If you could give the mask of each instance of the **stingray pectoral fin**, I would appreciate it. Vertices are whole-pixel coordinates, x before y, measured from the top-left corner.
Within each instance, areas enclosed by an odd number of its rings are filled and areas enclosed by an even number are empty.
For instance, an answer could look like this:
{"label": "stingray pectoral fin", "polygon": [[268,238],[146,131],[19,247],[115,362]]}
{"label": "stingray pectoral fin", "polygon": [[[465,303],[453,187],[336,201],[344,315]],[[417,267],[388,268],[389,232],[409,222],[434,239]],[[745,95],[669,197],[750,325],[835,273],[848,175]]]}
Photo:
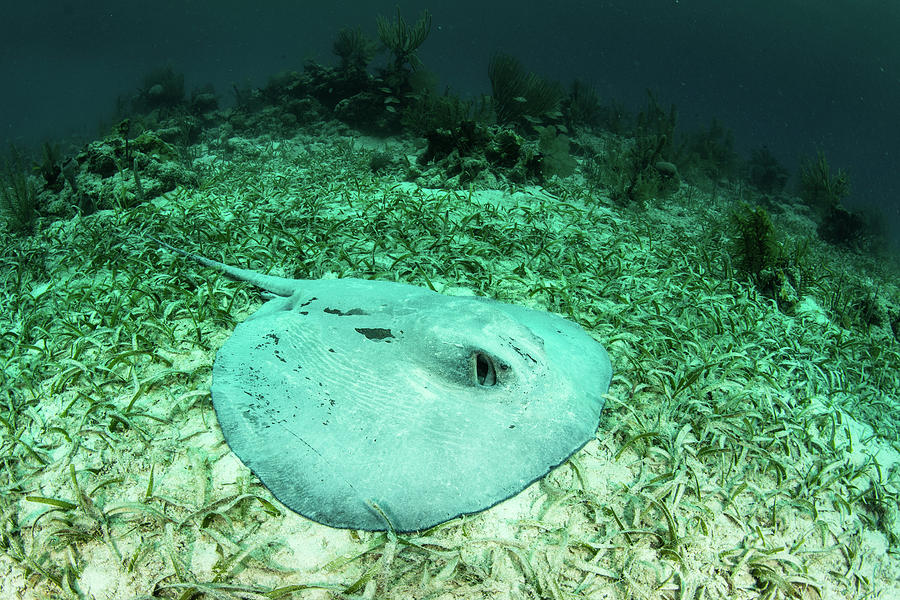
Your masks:
{"label": "stingray pectoral fin", "polygon": [[[227,442],[239,458],[284,505],[314,521],[340,527],[354,527],[365,507],[375,501],[362,497],[351,483],[340,475],[341,469],[329,461],[319,451],[290,429],[272,422],[264,426],[273,433],[260,436],[259,412],[229,410],[228,406],[219,406],[216,412]],[[372,520],[379,524],[385,520],[376,515]],[[230,393],[219,386],[215,393]],[[284,459],[290,455],[290,462]]]}

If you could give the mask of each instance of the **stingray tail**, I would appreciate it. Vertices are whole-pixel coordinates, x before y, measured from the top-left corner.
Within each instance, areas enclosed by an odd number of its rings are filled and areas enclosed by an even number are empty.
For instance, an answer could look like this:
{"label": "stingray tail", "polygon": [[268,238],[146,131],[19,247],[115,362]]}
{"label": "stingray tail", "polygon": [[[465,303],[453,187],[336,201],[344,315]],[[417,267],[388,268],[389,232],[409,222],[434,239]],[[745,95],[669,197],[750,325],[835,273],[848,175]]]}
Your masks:
{"label": "stingray tail", "polygon": [[231,278],[241,281],[245,281],[279,296],[291,296],[297,288],[297,280],[262,274],[251,270],[235,267],[198,255],[194,254],[173,246],[151,236],[146,237],[169,250],[209,267],[219,270]]}

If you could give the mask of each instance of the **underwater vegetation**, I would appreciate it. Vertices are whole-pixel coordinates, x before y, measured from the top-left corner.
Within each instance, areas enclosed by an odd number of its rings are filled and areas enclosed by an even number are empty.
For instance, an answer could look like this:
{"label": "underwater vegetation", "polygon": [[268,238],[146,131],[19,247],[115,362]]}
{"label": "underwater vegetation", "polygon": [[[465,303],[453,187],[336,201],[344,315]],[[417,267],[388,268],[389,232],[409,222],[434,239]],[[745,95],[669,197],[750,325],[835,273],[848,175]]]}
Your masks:
{"label": "underwater vegetation", "polygon": [[732,223],[736,230],[736,234],[734,238],[736,244],[735,251],[739,268],[759,286],[765,271],[774,267],[781,258],[782,247],[776,238],[774,227],[767,211],[761,207],[752,207],[746,204],[732,213]]}
{"label": "underwater vegetation", "polygon": [[487,125],[490,121],[490,113],[491,109],[489,101],[483,97],[465,100],[448,92],[440,94],[429,87],[416,92],[415,101],[408,106],[401,116],[401,122],[406,131],[426,138],[438,132],[445,132],[453,130],[468,122],[475,122]]}
{"label": "underwater vegetation", "polygon": [[336,37],[332,49],[334,54],[340,58],[339,70],[349,75],[356,75],[361,78],[365,78],[367,67],[374,57],[378,48],[374,41],[364,34],[360,27],[340,29]]}
{"label": "underwater vegetation", "polygon": [[779,309],[790,314],[805,292],[804,286],[809,280],[808,271],[810,267],[808,253],[808,241],[797,241],[790,249],[790,242],[780,240],[768,212],[762,207],[743,204],[732,211],[730,219],[733,230],[733,250],[740,273],[747,277],[762,294],[775,300]]}
{"label": "underwater vegetation", "polygon": [[564,100],[564,113],[567,117],[567,127],[572,128],[579,127],[598,127],[602,125],[602,117],[603,109],[599,95],[593,87],[580,80],[576,79],[572,83],[568,94]]}
{"label": "underwater vegetation", "polygon": [[[544,183],[579,171],[591,189],[604,191],[618,205],[642,209],[675,193],[685,184],[718,191],[733,182],[747,182],[767,207],[781,202],[789,173],[765,147],[758,148],[745,163],[735,154],[733,133],[715,118],[708,127],[680,132],[675,105],[664,107],[650,90],[645,107],[632,116],[616,100],[603,101],[592,87],[576,79],[569,89],[525,69],[516,57],[500,52],[489,58],[487,74],[492,94],[464,99],[448,90],[437,92],[437,81],[417,55],[431,32],[432,16],[426,11],[411,23],[398,11],[394,18],[376,17],[377,42],[358,27],[345,27],[336,33],[332,50],[339,63],[332,67],[308,61],[301,70],[279,73],[260,89],[235,86],[235,108],[220,111],[216,92],[206,85],[187,93],[183,75],[167,64],[147,72],[134,94],[120,100],[118,119],[110,136],[66,157],[50,144],[32,170],[45,183],[41,186],[21,172],[30,170],[22,161],[8,161],[4,170],[3,211],[10,216],[10,227],[28,233],[42,210],[49,218],[137,204],[183,185],[197,185],[192,163],[200,156],[194,148],[204,130],[220,125],[244,136],[272,132],[288,137],[329,120],[374,135],[417,135],[426,141],[414,160],[402,156],[373,158],[372,171],[402,173],[406,179],[446,187],[474,185],[490,188],[507,181],[517,184]],[[850,190],[849,177],[841,170],[833,171],[821,152],[816,158],[804,161],[798,175],[798,195],[814,210],[818,237],[831,244],[851,248],[876,244],[881,233],[873,216],[844,208]]]}
{"label": "underwater vegetation", "polygon": [[63,169],[60,146],[46,141],[41,148],[41,157],[40,162],[35,164],[34,170],[44,181],[44,187],[50,191],[59,193],[66,183],[66,175]]}
{"label": "underwater vegetation", "polygon": [[0,168],[0,209],[6,218],[8,228],[17,234],[26,235],[33,233],[41,211],[41,205],[36,186],[27,172],[23,159],[19,150],[11,146],[8,154]]}
{"label": "underwater vegetation", "polygon": [[540,160],[534,144],[528,144],[525,138],[510,129],[497,128],[476,120],[464,120],[452,128],[440,128],[429,131],[425,136],[428,145],[417,159],[417,165],[425,170],[420,173],[410,173],[420,176],[440,177],[464,185],[481,178],[502,176],[510,180],[523,183],[541,178]]}
{"label": "underwater vegetation", "polygon": [[[4,403],[1,407],[0,558],[45,598],[85,596],[187,598],[303,597],[313,589],[336,597],[420,598],[448,592],[471,598],[514,587],[526,597],[707,597],[711,598],[812,597],[829,588],[847,598],[894,585],[874,565],[891,565],[900,543],[897,503],[898,471],[882,468],[869,450],[897,435],[890,417],[900,358],[876,324],[868,335],[858,324],[787,315],[749,281],[718,268],[733,253],[720,222],[732,199],[676,192],[659,208],[623,211],[602,192],[589,192],[575,174],[546,187],[510,191],[431,189],[368,172],[372,153],[345,135],[301,133],[290,139],[240,138],[229,132],[230,143],[214,144],[197,166],[202,182],[126,208],[106,210],[14,239],[0,251]],[[215,352],[235,325],[260,305],[250,289],[165,255],[132,232],[190,232],[191,244],[254,268],[276,264],[273,274],[301,277],[360,277],[471,290],[479,294],[547,308],[577,321],[610,347],[616,371],[597,439],[512,504],[415,534],[373,533],[320,528],[286,511],[257,480],[234,466],[210,411],[209,374]],[[821,271],[837,267],[844,258],[814,239]],[[763,241],[784,221],[753,209]],[[810,298],[826,298],[833,283],[823,278],[804,287]],[[879,431],[859,430],[854,418],[877,422]],[[892,293],[883,282],[872,290],[886,298]]]}
{"label": "underwater vegetation", "polygon": [[799,196],[822,217],[839,206],[850,193],[850,185],[849,178],[846,172],[840,169],[833,172],[823,152],[820,151],[815,159],[806,159],[800,167]]}
{"label": "underwater vegetation", "polygon": [[[411,23],[399,16],[373,21],[374,40],[358,27],[335,32],[333,66],[308,62],[257,87],[235,86],[233,107],[223,108],[211,88],[187,91],[172,68],[147,74],[102,137],[78,148],[49,146],[33,158],[17,150],[0,170],[0,568],[6,585],[41,598],[303,598],[315,593],[334,598],[518,597],[529,598],[874,598],[900,592],[895,576],[900,554],[900,469],[886,457],[900,448],[900,298],[894,261],[864,243],[873,230],[854,221],[848,177],[819,155],[795,174],[799,189],[787,185],[790,174],[762,147],[745,162],[734,155],[733,136],[717,121],[696,131],[680,131],[677,110],[651,95],[635,115],[581,82],[568,88],[531,73],[508,55],[491,96],[463,97],[439,87],[417,56],[431,30],[430,16]],[[227,452],[209,400],[210,368],[227,334],[259,306],[260,298],[247,287],[160,253],[139,233],[184,235],[190,247],[250,268],[293,278],[369,278],[479,295],[556,312],[580,324],[609,349],[615,371],[597,437],[569,461],[505,505],[414,534],[321,529],[285,509]]]}
{"label": "underwater vegetation", "polygon": [[667,137],[646,135],[635,139],[615,138],[607,140],[605,149],[590,158],[584,168],[586,178],[592,186],[607,189],[611,199],[620,206],[645,207],[648,201],[676,190],[680,182],[680,178],[677,167],[672,163],[662,159],[662,152],[667,143]]}
{"label": "underwater vegetation", "polygon": [[562,87],[526,70],[516,58],[508,54],[498,53],[491,58],[488,69],[488,74],[492,92],[491,96],[496,117],[498,124],[522,127],[543,122],[546,118],[554,119],[561,116],[559,110],[564,94]]}
{"label": "underwater vegetation", "polygon": [[567,177],[573,174],[578,165],[577,161],[570,155],[570,140],[565,134],[559,132],[555,126],[548,126],[536,126],[539,136],[538,147],[541,159],[541,174],[545,179],[554,176],[562,178]]}
{"label": "underwater vegetation", "polygon": [[612,200],[622,206],[645,207],[649,200],[658,196],[665,197],[678,189],[681,179],[678,166],[671,161],[673,157],[673,142],[677,119],[677,108],[672,104],[667,111],[660,105],[655,95],[649,92],[647,106],[636,116],[633,137],[612,136],[604,140],[604,146],[589,148],[584,167],[584,174],[590,185],[607,189]]}
{"label": "underwater vegetation", "polygon": [[798,190],[800,196],[814,211],[818,220],[818,235],[824,240],[835,245],[848,247],[874,244],[883,234],[876,225],[877,219],[873,216],[866,216],[863,212],[847,210],[843,203],[850,194],[850,182],[848,174],[840,168],[834,173],[823,152],[819,151],[815,159],[806,158],[801,165]]}
{"label": "underwater vegetation", "polygon": [[709,126],[685,134],[678,149],[678,156],[676,160],[685,172],[695,171],[699,174],[711,180],[732,179],[736,177],[739,165],[738,156],[734,149],[734,137],[732,132],[723,125],[719,120],[713,119]]}
{"label": "underwater vegetation", "polygon": [[173,111],[183,104],[185,97],[184,74],[176,71],[170,64],[153,70],[145,74],[142,85],[133,100],[133,108],[138,112],[150,112],[155,110],[164,111]]}
{"label": "underwater vegetation", "polygon": [[432,20],[430,13],[426,9],[417,21],[412,26],[405,22],[398,6],[396,22],[381,16],[377,17],[377,26],[379,38],[384,46],[392,54],[392,61],[388,69],[394,73],[404,73],[410,70],[414,71],[424,65],[415,53],[424,42],[430,33]]}
{"label": "underwater vegetation", "polygon": [[783,191],[789,178],[789,171],[783,167],[765,146],[752,150],[751,157],[747,163],[747,171],[748,181],[760,192],[764,194],[778,194]]}
{"label": "underwater vegetation", "polygon": [[656,152],[659,158],[667,160],[674,158],[673,151],[676,136],[677,120],[678,111],[676,106],[672,103],[666,110],[662,105],[654,93],[648,90],[647,95],[647,102],[644,108],[636,115],[634,127],[632,132],[634,138],[649,138],[649,144],[658,148]]}

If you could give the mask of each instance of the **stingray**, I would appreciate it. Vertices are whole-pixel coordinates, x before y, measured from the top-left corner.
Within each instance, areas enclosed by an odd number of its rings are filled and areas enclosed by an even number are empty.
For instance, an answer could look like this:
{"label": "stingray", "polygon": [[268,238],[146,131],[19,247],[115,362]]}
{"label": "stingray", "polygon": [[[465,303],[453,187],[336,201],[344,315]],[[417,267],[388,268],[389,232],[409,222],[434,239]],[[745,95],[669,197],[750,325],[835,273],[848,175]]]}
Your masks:
{"label": "stingray", "polygon": [[168,249],[266,290],[272,298],[237,327],[217,353],[213,366],[211,394],[217,418],[230,449],[286,507],[310,519],[332,527],[371,530],[420,531],[462,515],[477,513],[517,494],[561,464],[594,437],[613,369],[604,348],[575,323],[551,313],[479,297],[453,297],[409,284],[358,279],[292,280],[229,266],[156,241]]}

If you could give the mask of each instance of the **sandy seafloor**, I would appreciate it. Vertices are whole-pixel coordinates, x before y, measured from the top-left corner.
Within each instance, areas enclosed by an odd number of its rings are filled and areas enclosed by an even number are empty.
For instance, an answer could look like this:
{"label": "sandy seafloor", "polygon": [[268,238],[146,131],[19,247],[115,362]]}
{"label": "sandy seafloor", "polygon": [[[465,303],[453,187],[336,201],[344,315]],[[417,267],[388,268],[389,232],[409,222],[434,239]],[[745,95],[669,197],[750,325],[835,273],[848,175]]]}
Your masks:
{"label": "sandy seafloor", "polygon": [[[619,207],[576,175],[541,186],[448,190],[429,180],[405,181],[400,170],[374,176],[367,164],[374,147],[415,158],[415,145],[335,135],[284,140],[228,138],[195,147],[199,188],[179,189],[134,207],[49,224],[31,239],[5,236],[0,277],[3,384],[0,430],[2,533],[0,579],[1,598],[594,598],[599,599],[900,598],[899,344],[886,324],[866,327],[840,316],[839,286],[862,281],[886,301],[899,301],[896,276],[877,261],[837,250],[815,240],[815,225],[804,207],[789,199],[769,210],[783,236],[812,239],[809,256],[821,278],[807,289],[793,314],[786,314],[730,269],[728,210],[751,195],[737,186],[691,187],[639,210]],[[595,439],[550,475],[504,503],[417,535],[341,531],[316,524],[282,507],[228,448],[216,421],[209,393],[212,361],[231,330],[263,302],[256,290],[158,248],[141,234],[149,233],[215,259],[291,278],[365,277],[428,285],[449,294],[479,294],[561,314],[582,325],[609,350],[615,373]]]}

